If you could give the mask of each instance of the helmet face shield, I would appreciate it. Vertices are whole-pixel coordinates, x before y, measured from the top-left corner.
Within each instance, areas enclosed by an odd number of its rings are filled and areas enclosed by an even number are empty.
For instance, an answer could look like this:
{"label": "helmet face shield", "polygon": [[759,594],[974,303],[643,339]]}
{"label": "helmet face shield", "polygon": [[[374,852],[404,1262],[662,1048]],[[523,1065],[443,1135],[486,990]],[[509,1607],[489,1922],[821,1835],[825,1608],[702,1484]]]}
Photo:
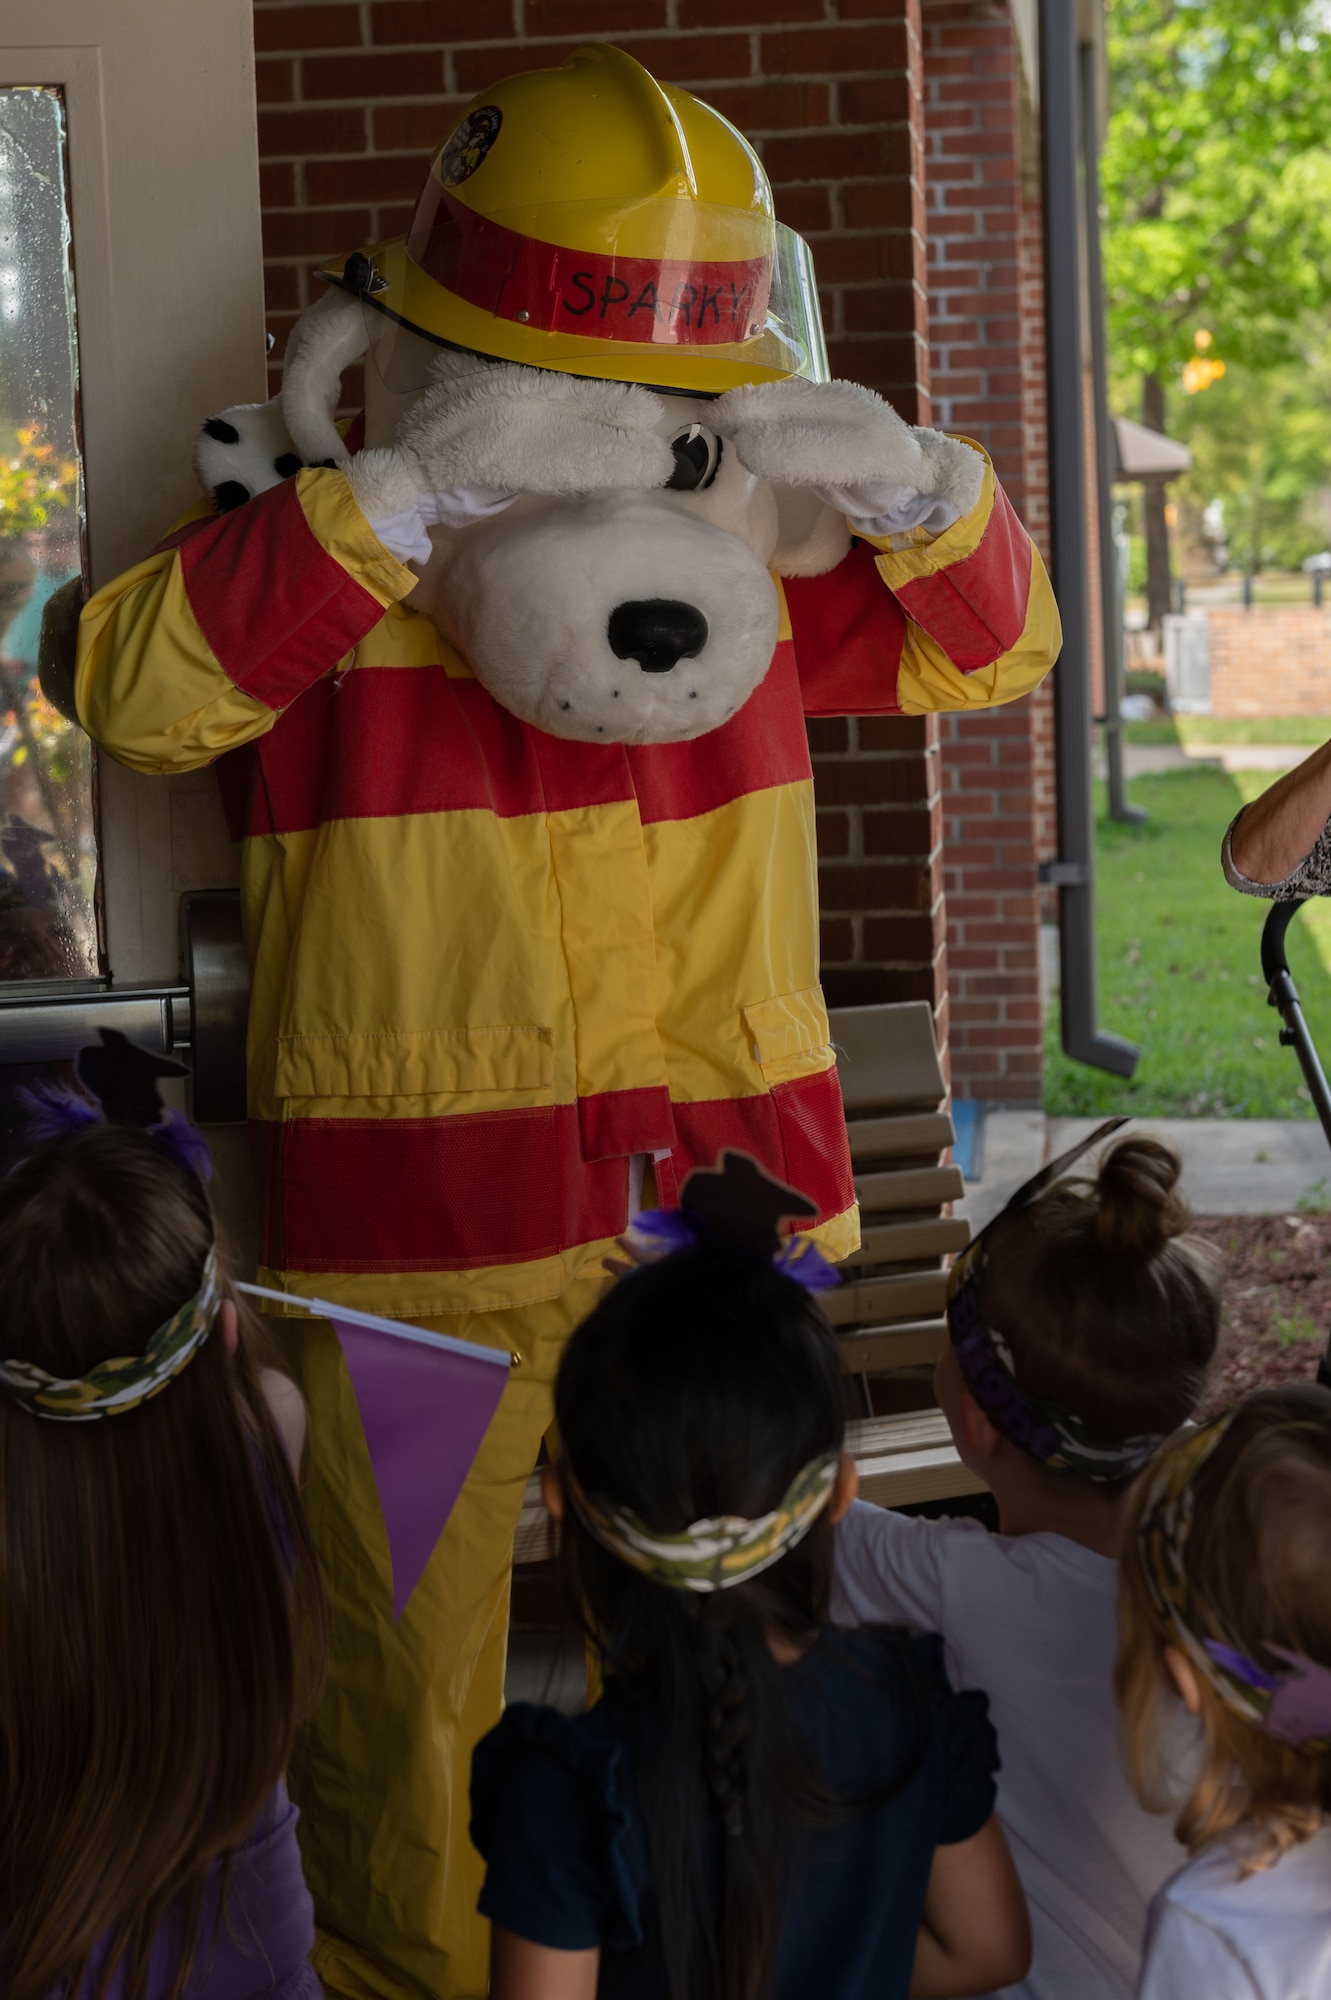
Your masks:
{"label": "helmet face shield", "polygon": [[481,216],[432,176],[408,236],[350,261],[336,281],[361,291],[374,363],[386,387],[398,395],[425,385],[432,343],[556,370],[706,395],[745,383],[798,375],[825,381],[828,371],[811,256],[802,240],[768,214],[673,196],[622,203],[550,202]]}

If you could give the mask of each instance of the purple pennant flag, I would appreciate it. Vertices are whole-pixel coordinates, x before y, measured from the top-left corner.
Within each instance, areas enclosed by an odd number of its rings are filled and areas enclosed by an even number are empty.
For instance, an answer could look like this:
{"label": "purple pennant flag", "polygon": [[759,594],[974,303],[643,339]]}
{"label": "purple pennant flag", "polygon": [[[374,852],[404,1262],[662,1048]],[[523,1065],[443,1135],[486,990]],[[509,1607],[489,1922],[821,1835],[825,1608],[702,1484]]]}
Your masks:
{"label": "purple pennant flag", "polygon": [[356,1396],[390,1548],[395,1622],[399,1620],[452,1512],[507,1383],[510,1357],[506,1351],[482,1347],[399,1322],[340,1308],[329,1302],[242,1285],[244,1292],[297,1304],[332,1322],[339,1339]]}

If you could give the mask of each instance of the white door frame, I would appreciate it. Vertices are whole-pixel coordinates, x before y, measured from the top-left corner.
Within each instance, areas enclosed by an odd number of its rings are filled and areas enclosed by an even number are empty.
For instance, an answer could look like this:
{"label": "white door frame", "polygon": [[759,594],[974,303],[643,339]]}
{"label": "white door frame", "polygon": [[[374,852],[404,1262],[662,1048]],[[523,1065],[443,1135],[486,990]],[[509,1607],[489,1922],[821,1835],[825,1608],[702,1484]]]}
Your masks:
{"label": "white door frame", "polygon": [[[93,588],[140,560],[199,495],[190,464],[192,439],[204,417],[228,405],[265,399],[263,287],[251,0],[6,0],[0,22],[0,84],[60,86],[66,101],[87,515]],[[107,955],[113,983],[171,980],[177,970],[176,911],[183,890],[233,885],[237,866],[210,772],[170,779],[141,777],[99,757],[99,825]]]}

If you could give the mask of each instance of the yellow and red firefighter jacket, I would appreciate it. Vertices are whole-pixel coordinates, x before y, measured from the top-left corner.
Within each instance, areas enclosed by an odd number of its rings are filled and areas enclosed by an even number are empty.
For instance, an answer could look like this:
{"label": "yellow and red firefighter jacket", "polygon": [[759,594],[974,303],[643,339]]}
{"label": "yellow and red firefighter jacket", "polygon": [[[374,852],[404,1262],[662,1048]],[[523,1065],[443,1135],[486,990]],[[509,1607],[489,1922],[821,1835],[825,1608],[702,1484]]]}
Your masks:
{"label": "yellow and red firefighter jacket", "polygon": [[816,1237],[833,1257],[858,1246],[858,1221],[844,1120],[819,975],[814,801],[805,717],[910,715],[1006,702],[1034,688],[1058,654],[1058,618],[1042,562],[988,468],[978,506],[940,536],[857,542],[829,575],[780,583],[781,635],[766,678],[734,718],[694,742],[628,747],[557,740],[506,712],[409,600],[417,578],[378,542],[338,470],[310,468],[226,515],[192,520],[88,603],[81,628],[76,700],[84,727],[114,757],[142,773],[183,772],[215,761],[242,858],[243,909],[253,977],[248,1039],[249,1102],[262,1208],[262,1281],[391,1315],[422,1317],[530,1306],[594,1270],[627,1221],[632,1156],[652,1156],[658,1196],[669,1204],[688,1170],[736,1146],[817,1201]]}

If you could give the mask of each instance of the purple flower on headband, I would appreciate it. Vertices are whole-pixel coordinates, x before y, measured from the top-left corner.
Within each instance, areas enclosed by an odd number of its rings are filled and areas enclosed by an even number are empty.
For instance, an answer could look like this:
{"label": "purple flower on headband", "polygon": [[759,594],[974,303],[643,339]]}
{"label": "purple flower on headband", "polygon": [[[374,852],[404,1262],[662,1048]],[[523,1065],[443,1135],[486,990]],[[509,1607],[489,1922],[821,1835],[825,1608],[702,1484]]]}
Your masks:
{"label": "purple flower on headband", "polygon": [[[15,1093],[24,1108],[27,1135],[35,1145],[109,1122],[101,1104],[64,1085],[40,1084]],[[210,1148],[202,1133],[180,1111],[169,1107],[155,1124],[141,1128],[175,1158],[179,1164],[206,1184],[212,1177],[213,1162]]]}
{"label": "purple flower on headband", "polygon": [[641,1212],[631,1218],[629,1226],[630,1232],[641,1240],[645,1248],[664,1258],[678,1250],[696,1245],[702,1239],[703,1227],[701,1220],[683,1208],[658,1209]]}
{"label": "purple flower on headband", "polygon": [[1272,1674],[1243,1654],[1217,1641],[1206,1639],[1202,1648],[1223,1670],[1253,1689],[1271,1698],[1260,1726],[1272,1737],[1296,1747],[1318,1739],[1331,1739],[1331,1669],[1285,1648],[1268,1644],[1265,1650],[1288,1663],[1288,1672]]}
{"label": "purple flower on headband", "polygon": [[27,1134],[33,1143],[42,1143],[105,1122],[101,1107],[79,1092],[65,1085],[41,1084],[17,1090],[16,1096],[24,1111]]}
{"label": "purple flower on headband", "polygon": [[184,1168],[206,1184],[212,1179],[213,1163],[211,1150],[201,1131],[178,1110],[169,1107],[157,1125],[149,1129],[150,1133]]}
{"label": "purple flower on headband", "polygon": [[1000,1364],[979,1311],[974,1277],[963,1280],[947,1305],[952,1344],[967,1388],[1004,1438],[1043,1464],[1061,1447],[1058,1433],[1039,1413]]}
{"label": "purple flower on headband", "polygon": [[1218,1641],[1208,1639],[1202,1642],[1204,1650],[1220,1667],[1245,1684],[1261,1692],[1271,1693],[1280,1686],[1280,1677],[1266,1671],[1245,1655]]}
{"label": "purple flower on headband", "polygon": [[840,1284],[839,1274],[812,1239],[803,1233],[786,1238],[772,1260],[774,1268],[793,1279],[808,1291],[818,1292],[834,1288]]}
{"label": "purple flower on headband", "polygon": [[[656,1259],[699,1244],[715,1233],[709,1219],[686,1207],[641,1211],[629,1223],[629,1233]],[[825,1291],[840,1283],[834,1267],[806,1234],[798,1234],[783,1239],[769,1257],[773,1267],[811,1292]]]}

